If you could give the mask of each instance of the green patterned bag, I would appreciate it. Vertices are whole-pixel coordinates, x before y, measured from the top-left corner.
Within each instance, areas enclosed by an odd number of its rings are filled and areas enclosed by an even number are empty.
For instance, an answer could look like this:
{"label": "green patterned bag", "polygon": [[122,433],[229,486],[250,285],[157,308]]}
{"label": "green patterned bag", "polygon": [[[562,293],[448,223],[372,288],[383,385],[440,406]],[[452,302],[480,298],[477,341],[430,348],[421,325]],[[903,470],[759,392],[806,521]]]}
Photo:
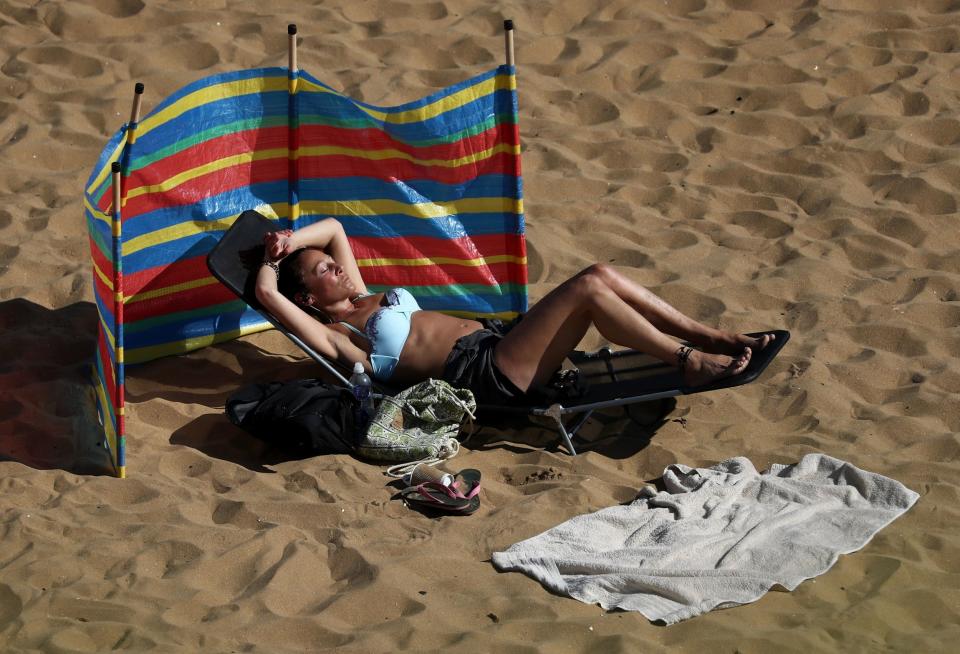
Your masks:
{"label": "green patterned bag", "polygon": [[375,460],[402,463],[446,459],[455,455],[460,447],[456,438],[465,415],[473,420],[476,404],[472,392],[465,389],[455,389],[443,380],[428,379],[413,386],[392,397],[383,396],[375,416],[355,450],[356,455]]}

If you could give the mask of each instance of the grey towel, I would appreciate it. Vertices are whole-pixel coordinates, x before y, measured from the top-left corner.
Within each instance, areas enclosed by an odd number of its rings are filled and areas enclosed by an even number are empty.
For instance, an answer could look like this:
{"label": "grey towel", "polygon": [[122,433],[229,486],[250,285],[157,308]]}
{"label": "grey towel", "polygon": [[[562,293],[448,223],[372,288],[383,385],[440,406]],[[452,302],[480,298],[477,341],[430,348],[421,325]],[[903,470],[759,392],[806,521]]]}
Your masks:
{"label": "grey towel", "polygon": [[866,544],[872,536],[911,507],[919,496],[898,482],[823,454],[810,454],[794,465],[775,465],[761,475],[747,458],[738,457],[701,470],[673,464],[664,470],[665,493],[647,487],[634,502],[574,518],[492,556],[493,563],[500,571],[523,571],[554,592],[610,609],[638,610],[650,620],[672,624],[708,611],[756,601],[777,583],[791,591],[801,582],[829,570],[840,554],[854,552]]}

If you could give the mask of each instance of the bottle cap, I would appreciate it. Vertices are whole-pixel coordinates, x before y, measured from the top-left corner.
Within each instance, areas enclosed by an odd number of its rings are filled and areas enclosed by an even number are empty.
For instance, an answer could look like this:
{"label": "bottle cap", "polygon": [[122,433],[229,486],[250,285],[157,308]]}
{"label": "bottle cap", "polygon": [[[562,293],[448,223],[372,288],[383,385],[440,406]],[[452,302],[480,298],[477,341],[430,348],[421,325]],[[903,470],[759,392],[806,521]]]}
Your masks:
{"label": "bottle cap", "polygon": [[362,363],[358,361],[354,363],[353,369],[353,373],[357,374],[361,374],[365,372],[364,368]]}

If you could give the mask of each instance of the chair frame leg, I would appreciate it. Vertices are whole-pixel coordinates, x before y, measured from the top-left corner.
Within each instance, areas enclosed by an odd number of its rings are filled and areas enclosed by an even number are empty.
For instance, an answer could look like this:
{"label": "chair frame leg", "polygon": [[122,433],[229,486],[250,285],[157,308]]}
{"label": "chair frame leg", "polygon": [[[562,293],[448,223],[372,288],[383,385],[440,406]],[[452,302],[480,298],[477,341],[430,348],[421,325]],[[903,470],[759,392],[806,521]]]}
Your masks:
{"label": "chair frame leg", "polygon": [[565,445],[570,456],[576,456],[577,452],[571,440],[595,410],[591,409],[585,411],[578,416],[575,415],[571,421],[565,425],[562,418],[563,412],[563,407],[558,404],[553,404],[542,414],[553,419],[555,423],[560,436]]}

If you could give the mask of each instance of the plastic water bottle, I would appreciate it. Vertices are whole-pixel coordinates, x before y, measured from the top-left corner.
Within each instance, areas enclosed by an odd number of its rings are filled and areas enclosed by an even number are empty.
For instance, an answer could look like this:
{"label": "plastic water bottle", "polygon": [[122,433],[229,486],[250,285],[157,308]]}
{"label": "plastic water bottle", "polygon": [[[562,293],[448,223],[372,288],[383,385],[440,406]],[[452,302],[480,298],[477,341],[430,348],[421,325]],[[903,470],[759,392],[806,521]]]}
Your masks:
{"label": "plastic water bottle", "polygon": [[352,385],[352,392],[357,401],[355,409],[355,427],[358,438],[365,434],[368,424],[373,416],[373,402],[371,394],[372,381],[366,373],[361,362],[356,362],[349,381]]}

